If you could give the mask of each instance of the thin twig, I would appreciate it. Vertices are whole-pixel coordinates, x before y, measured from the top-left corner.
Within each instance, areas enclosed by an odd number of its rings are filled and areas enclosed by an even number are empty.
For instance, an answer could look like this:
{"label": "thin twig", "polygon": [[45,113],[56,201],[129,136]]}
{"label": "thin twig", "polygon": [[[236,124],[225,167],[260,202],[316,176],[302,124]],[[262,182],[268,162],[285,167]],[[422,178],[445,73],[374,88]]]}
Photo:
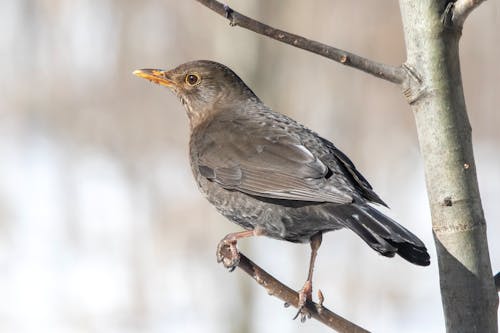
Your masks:
{"label": "thin twig", "polygon": [[466,19],[470,13],[482,3],[486,0],[458,0],[454,2],[452,20],[453,24],[457,27],[462,27]]}
{"label": "thin twig", "polygon": [[345,65],[352,67],[393,83],[400,84],[405,80],[406,74],[404,70],[401,66],[395,66],[379,63],[346,51],[315,41],[281,30],[272,27],[246,16],[215,0],[196,0],[213,11],[223,16],[229,20],[231,26],[238,26],[269,37],[279,41],[325,57]]}
{"label": "thin twig", "polygon": [[[280,299],[284,302],[297,308],[299,301],[299,296],[297,292],[288,287],[265,271],[240,252],[240,259],[238,267],[250,276],[262,286],[266,289],[267,293]],[[334,313],[326,308],[321,304],[308,301],[307,302],[306,306],[312,317],[329,327],[339,332],[352,333],[365,333],[369,332],[361,327]],[[230,250],[226,247],[221,249],[221,253],[226,257],[231,257]]]}

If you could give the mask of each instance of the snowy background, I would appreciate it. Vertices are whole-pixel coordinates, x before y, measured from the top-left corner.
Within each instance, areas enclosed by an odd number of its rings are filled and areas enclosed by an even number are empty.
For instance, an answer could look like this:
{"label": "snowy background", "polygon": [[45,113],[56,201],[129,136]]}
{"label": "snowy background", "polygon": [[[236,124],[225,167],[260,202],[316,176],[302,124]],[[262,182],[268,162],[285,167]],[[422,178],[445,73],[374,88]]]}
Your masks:
{"label": "snowy background", "polygon": [[[225,234],[239,229],[224,219],[198,194],[187,163],[188,125],[182,106],[168,90],[130,75],[134,69],[148,67],[170,68],[193,59],[213,59],[234,69],[268,105],[299,120],[332,141],[348,154],[392,209],[391,214],[426,242],[433,262],[428,269],[411,265],[399,258],[389,259],[377,255],[351,232],[341,231],[325,235],[318,259],[314,286],[322,289],[328,307],[374,332],[444,332],[435,253],[421,161],[412,114],[397,87],[305,52],[272,41],[238,28],[230,28],[225,20],[193,1],[0,0],[0,255],[0,332],[323,332],[327,330],[316,321],[291,321],[296,310],[287,308],[239,271],[230,274],[215,261],[215,246]],[[499,86],[500,68],[500,3],[489,0],[471,15],[465,26],[461,47],[464,88],[472,125],[478,174],[488,229],[490,251],[494,272],[500,269],[500,139]],[[404,43],[397,1],[263,1],[229,1],[234,8],[275,26],[387,63],[400,64],[404,59]],[[240,247],[251,258],[289,286],[300,289],[307,274],[309,247],[261,238],[242,241]]]}

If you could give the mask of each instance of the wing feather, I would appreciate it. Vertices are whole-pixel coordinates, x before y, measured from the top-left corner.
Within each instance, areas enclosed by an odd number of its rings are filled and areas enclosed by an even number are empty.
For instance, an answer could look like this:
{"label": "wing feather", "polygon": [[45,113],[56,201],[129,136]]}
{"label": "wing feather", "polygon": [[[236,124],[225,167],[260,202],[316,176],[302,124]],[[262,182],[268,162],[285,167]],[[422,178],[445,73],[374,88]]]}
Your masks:
{"label": "wing feather", "polygon": [[327,181],[325,177],[329,172],[328,166],[313,154],[314,153],[301,143],[299,139],[287,134],[283,128],[268,128],[264,131],[248,130],[248,125],[242,126],[237,123],[227,122],[216,122],[206,129],[202,140],[203,144],[198,149],[198,160],[200,173],[208,179],[215,182],[228,189],[240,191],[252,195],[270,198],[318,202],[349,203],[354,200],[348,193],[339,190],[332,186],[325,186]]}

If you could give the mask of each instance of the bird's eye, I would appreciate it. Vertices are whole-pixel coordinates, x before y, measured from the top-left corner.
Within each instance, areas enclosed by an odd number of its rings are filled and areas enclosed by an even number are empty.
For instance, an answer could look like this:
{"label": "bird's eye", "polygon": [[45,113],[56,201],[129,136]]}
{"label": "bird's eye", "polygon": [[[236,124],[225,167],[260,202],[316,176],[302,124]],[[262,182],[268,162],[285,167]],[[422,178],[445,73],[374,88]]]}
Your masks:
{"label": "bird's eye", "polygon": [[187,75],[186,76],[185,81],[188,85],[193,86],[194,86],[200,83],[201,81],[201,80],[200,76],[196,73],[191,73]]}

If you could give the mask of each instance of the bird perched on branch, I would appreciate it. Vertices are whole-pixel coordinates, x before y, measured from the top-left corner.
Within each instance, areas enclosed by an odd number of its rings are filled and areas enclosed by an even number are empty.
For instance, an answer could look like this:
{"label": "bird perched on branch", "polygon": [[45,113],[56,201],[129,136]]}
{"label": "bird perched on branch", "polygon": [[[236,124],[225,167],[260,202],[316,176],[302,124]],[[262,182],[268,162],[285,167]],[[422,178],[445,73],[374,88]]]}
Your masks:
{"label": "bird perched on branch", "polygon": [[[369,204],[386,205],[374,191],[368,182],[355,167],[351,160],[330,142],[292,119],[268,108],[234,72],[222,64],[204,60],[185,63],[171,70],[149,69],[136,70],[133,74],[169,88],[179,97],[187,112],[191,131],[190,146],[190,160],[193,174],[201,191],[220,213],[246,230],[229,234],[218,244],[217,257],[227,268],[233,268],[238,264],[239,256],[235,243],[242,238],[257,235],[263,235],[277,239],[311,244],[311,255],[308,277],[303,287],[299,292],[299,311],[304,319],[306,302],[312,298],[312,279],[314,263],[324,232],[345,228],[352,230],[374,250],[387,257],[392,257],[396,254],[414,264],[424,266],[429,265],[430,258],[423,242],[406,229]],[[231,257],[224,257],[221,253],[223,247],[229,247]]]}

